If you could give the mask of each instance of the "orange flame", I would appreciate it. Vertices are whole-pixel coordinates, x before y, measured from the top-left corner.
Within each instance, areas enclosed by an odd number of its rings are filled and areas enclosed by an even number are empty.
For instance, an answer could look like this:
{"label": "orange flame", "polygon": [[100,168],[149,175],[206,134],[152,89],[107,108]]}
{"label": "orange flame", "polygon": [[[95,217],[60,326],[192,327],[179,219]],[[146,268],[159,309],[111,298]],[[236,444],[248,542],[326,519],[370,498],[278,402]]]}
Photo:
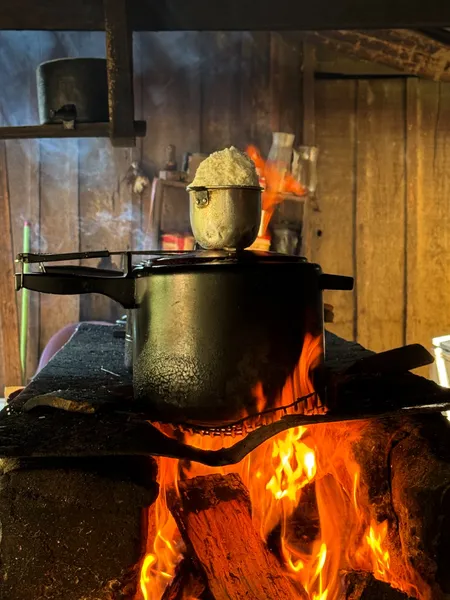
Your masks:
{"label": "orange flame", "polygon": [[278,167],[270,161],[265,161],[262,157],[258,149],[251,145],[247,147],[246,152],[253,161],[259,174],[260,179],[263,183],[264,190],[262,196],[263,222],[260,235],[265,235],[269,223],[274,211],[276,205],[284,201],[286,194],[291,194],[299,196],[304,196],[307,192],[306,188],[290,173],[286,171],[280,171]]}
{"label": "orange flame", "polygon": [[[279,531],[279,547],[288,577],[302,585],[310,600],[339,600],[342,596],[340,572],[346,569],[366,570],[373,573],[376,578],[386,581],[417,598],[424,598],[415,586],[393,573],[390,554],[387,548],[389,525],[387,520],[380,524],[372,519],[368,504],[361,501],[364,487],[360,479],[359,467],[348,451],[352,442],[358,440],[365,424],[360,422],[352,425],[328,424],[294,428],[281,433],[259,446],[237,465],[214,469],[197,463],[187,465],[181,461],[165,458],[159,459],[160,492],[149,523],[150,545],[142,566],[140,586],[142,591],[135,600],[160,600],[167,584],[171,579],[184,550],[180,535],[167,507],[166,496],[168,489],[177,486],[178,477],[188,478],[213,473],[238,473],[249,491],[252,504],[252,517],[256,528],[265,541],[274,531]],[[311,374],[323,355],[322,338],[308,335],[297,367],[286,382],[277,401],[277,406],[287,406],[295,398],[305,396],[313,391]],[[294,530],[296,515],[303,506],[306,489],[314,492],[320,526],[316,538],[299,541]],[[209,450],[229,446],[235,443],[234,438],[193,435],[186,436],[186,443]],[[258,411],[267,407],[262,384],[254,388]]]}

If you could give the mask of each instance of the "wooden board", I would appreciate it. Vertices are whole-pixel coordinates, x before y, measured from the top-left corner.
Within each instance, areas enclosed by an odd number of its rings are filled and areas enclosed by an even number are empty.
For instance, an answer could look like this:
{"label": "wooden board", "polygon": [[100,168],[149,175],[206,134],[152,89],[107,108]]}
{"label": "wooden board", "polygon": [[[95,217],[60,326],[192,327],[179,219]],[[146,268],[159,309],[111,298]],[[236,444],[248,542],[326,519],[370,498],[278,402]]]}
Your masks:
{"label": "wooden board", "polygon": [[407,282],[407,320],[406,341],[422,343],[429,348],[433,337],[450,334],[450,273],[448,260],[450,253],[450,85],[418,80],[409,80],[407,86],[407,172],[408,196],[407,217],[408,221],[407,250],[408,275]]}
{"label": "wooden board", "polygon": [[[307,257],[310,261],[318,262],[326,272],[355,276],[354,233],[355,179],[355,114],[356,82],[351,80],[317,81],[315,98],[316,112],[316,142],[319,148],[317,203],[321,212],[309,211],[307,226],[310,239]],[[355,339],[354,315],[355,311],[355,292],[325,292],[325,301],[334,306],[335,322],[328,326],[331,331],[349,340]]]}
{"label": "wooden board", "polygon": [[[78,167],[78,140],[42,140],[40,152],[40,252],[57,253],[79,251],[79,242]],[[63,327],[79,320],[79,296],[62,296],[47,294],[41,294],[40,301],[40,351],[42,352],[50,338]]]}
{"label": "wooden board", "polygon": [[357,341],[372,350],[381,351],[401,345],[405,342],[406,317],[405,308],[406,255],[405,232],[405,80],[360,80],[358,84],[357,119],[357,163],[356,167],[357,187],[355,242],[356,247],[357,303]]}

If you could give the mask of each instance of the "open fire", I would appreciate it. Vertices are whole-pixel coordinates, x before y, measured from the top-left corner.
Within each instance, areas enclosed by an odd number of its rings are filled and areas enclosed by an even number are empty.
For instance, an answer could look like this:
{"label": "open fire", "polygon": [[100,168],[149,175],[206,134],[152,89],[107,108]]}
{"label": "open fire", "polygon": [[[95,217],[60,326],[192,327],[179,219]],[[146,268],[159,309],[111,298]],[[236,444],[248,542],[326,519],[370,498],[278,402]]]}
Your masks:
{"label": "open fire", "polygon": [[[360,436],[365,426],[365,421],[349,424],[328,424],[294,428],[278,435],[256,449],[237,465],[216,469],[166,458],[159,459],[160,494],[149,515],[149,531],[147,551],[141,574],[141,597],[145,600],[160,600],[182,557],[185,549],[174,519],[168,508],[167,496],[170,489],[178,490],[178,481],[214,473],[238,473],[248,490],[251,498],[253,524],[263,540],[276,551],[286,574],[299,588],[299,598],[304,598],[304,590],[310,600],[337,600],[342,597],[342,573],[351,570],[370,572],[376,578],[419,599],[429,598],[427,586],[415,576],[408,564],[397,556],[393,569],[388,543],[389,525],[387,519],[379,522],[371,516],[365,487],[360,478],[360,467],[349,452],[350,444]],[[300,360],[277,400],[279,406],[290,405],[294,397],[305,396],[313,391],[311,373],[321,356],[322,346],[319,339],[308,336],[305,341]],[[306,500],[309,504],[312,493],[319,525],[315,534],[298,536],[295,527],[295,513],[303,508]],[[236,442],[231,438],[185,434],[185,442],[204,449],[216,449]],[[258,408],[264,408],[264,399],[259,389]],[[186,589],[182,598],[191,600],[195,598]]]}

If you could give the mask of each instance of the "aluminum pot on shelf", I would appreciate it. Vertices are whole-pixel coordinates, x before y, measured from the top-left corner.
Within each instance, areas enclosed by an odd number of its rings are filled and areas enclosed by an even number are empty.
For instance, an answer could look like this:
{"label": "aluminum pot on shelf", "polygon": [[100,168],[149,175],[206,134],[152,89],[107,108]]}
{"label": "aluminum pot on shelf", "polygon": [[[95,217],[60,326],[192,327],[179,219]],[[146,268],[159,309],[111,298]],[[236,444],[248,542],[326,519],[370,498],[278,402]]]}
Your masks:
{"label": "aluminum pot on shelf", "polygon": [[[133,313],[133,380],[135,399],[153,419],[214,424],[234,421],[245,413],[256,413],[255,387],[261,384],[270,406],[299,360],[305,340],[309,333],[323,344],[323,310],[322,293],[323,289],[350,290],[353,286],[353,278],[323,274],[319,266],[302,258],[268,253],[204,251],[161,256],[134,267],[121,274],[77,266],[45,267],[44,272],[16,274],[17,289],[24,288],[41,292],[60,294],[100,293],[116,300]],[[35,261],[45,263],[45,255]]]}
{"label": "aluminum pot on shelf", "polygon": [[41,124],[69,122],[74,121],[87,123],[92,122],[109,122],[107,71],[106,59],[98,58],[64,58],[47,61],[39,65],[37,69],[37,81],[39,116]]}

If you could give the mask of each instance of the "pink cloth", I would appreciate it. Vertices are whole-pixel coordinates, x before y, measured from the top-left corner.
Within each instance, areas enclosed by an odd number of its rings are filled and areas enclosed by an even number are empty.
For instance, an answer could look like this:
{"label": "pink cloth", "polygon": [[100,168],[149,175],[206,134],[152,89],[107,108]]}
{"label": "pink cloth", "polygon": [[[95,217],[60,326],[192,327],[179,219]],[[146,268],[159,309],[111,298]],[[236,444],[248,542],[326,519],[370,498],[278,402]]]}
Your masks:
{"label": "pink cloth", "polygon": [[[80,323],[74,323],[66,326],[53,335],[42,352],[36,373],[38,373],[49,361],[70,339],[76,330]],[[99,321],[89,321],[89,323],[99,325],[112,326],[112,323]]]}

